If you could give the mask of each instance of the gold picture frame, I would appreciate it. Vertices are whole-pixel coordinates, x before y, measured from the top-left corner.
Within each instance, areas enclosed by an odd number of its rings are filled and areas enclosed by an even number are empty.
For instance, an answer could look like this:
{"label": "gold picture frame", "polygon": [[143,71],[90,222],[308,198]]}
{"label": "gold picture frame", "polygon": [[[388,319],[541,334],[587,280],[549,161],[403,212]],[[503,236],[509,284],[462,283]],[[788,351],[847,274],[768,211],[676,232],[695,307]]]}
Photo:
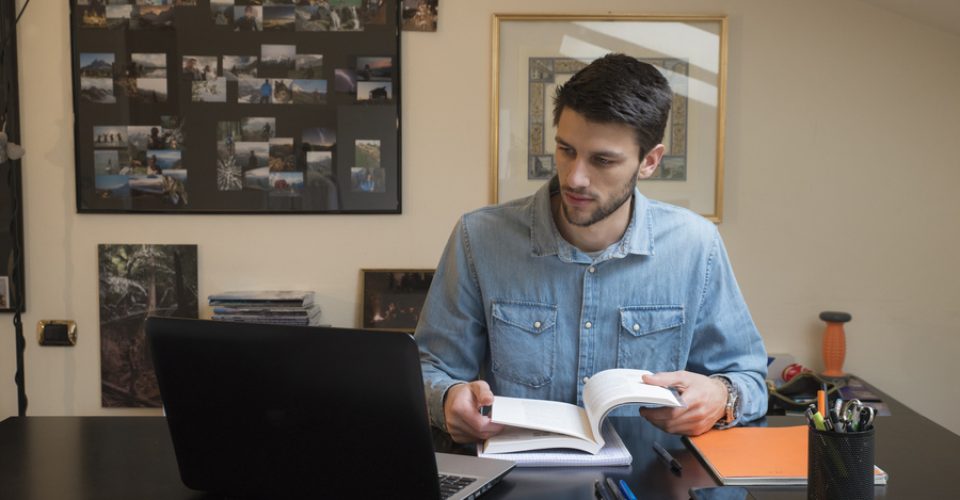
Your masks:
{"label": "gold picture frame", "polygon": [[653,177],[639,182],[640,190],[648,197],[688,208],[717,223],[722,221],[723,195],[724,123],[726,84],[727,22],[726,16],[563,15],[523,14],[494,14],[492,19],[491,146],[492,180],[492,203],[498,203],[530,195],[553,173],[552,92],[577,70],[606,53],[621,52],[651,63],[663,72],[674,90],[675,97],[664,140],[668,151]]}
{"label": "gold picture frame", "polygon": [[393,331],[413,334],[435,271],[434,269],[361,269],[361,304],[359,325],[361,329]]}

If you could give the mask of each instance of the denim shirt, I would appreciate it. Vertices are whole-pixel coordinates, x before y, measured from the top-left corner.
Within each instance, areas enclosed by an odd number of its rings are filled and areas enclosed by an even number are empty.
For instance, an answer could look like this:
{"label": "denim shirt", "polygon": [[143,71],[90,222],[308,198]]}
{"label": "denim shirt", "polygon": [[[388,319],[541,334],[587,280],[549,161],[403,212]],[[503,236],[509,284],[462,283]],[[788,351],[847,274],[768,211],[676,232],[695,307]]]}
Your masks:
{"label": "denim shirt", "polygon": [[416,332],[431,423],[444,430],[443,396],[452,385],[483,378],[496,395],[561,401],[581,405],[584,381],[597,372],[615,367],[644,369],[653,372],[685,370],[707,375],[724,375],[734,386],[740,397],[735,423],[764,416],[767,406],[765,348],[738,287],[716,226],[691,211],[644,198],[635,188],[632,215],[622,239],[592,258],[562,238],[553,220],[550,199],[557,189],[556,177],[532,196],[465,214],[454,229],[436,270]]}

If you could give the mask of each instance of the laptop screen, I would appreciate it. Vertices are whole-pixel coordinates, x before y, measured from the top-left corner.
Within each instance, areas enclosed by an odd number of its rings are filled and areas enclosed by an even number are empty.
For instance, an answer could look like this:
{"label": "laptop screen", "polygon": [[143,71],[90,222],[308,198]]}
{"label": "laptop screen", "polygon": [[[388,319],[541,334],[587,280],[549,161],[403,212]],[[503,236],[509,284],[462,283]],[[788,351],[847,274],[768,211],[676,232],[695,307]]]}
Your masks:
{"label": "laptop screen", "polygon": [[412,337],[408,334],[333,328],[249,324],[151,317],[146,321],[146,330],[181,476],[187,487],[226,495],[255,496],[393,497],[399,492],[421,498],[438,498],[436,461],[430,435],[417,348]]}

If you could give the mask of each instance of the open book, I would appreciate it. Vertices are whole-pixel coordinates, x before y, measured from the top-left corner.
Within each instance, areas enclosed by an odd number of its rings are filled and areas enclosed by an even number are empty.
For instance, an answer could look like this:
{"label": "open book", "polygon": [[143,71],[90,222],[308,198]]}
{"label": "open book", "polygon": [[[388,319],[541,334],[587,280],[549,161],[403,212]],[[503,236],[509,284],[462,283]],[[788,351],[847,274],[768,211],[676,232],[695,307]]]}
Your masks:
{"label": "open book", "polygon": [[611,369],[597,373],[585,384],[583,392],[584,408],[568,403],[496,396],[491,411],[491,421],[508,426],[500,435],[489,438],[483,443],[481,451],[486,454],[514,452],[539,449],[570,448],[593,454],[599,453],[605,442],[600,431],[605,416],[615,407],[626,404],[636,404],[655,407],[661,406],[680,407],[685,406],[673,390],[643,383],[642,376],[652,372],[632,369]]}

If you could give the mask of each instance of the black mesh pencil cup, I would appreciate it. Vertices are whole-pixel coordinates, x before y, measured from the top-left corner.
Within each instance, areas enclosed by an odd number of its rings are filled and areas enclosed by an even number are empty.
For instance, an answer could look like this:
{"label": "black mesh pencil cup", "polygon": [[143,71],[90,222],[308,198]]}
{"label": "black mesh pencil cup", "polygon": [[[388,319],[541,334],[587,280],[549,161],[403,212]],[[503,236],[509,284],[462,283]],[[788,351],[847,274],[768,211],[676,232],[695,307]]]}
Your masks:
{"label": "black mesh pencil cup", "polygon": [[871,427],[868,431],[844,433],[817,430],[811,427],[808,432],[808,499],[824,500],[851,499],[874,499],[875,430]]}

